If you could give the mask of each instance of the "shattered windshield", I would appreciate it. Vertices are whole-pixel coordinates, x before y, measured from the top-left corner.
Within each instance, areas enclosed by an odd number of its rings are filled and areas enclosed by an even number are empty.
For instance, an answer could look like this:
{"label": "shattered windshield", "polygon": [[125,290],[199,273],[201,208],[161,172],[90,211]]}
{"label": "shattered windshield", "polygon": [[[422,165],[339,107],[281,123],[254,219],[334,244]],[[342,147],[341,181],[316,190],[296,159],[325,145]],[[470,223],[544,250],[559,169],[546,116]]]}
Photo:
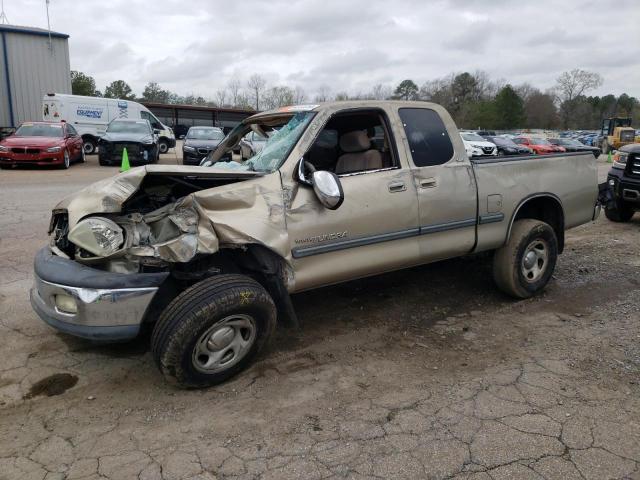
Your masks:
{"label": "shattered windshield", "polygon": [[296,144],[304,131],[315,114],[314,112],[299,112],[292,116],[287,123],[281,127],[267,138],[262,150],[245,162],[239,163],[234,161],[228,162],[217,162],[214,164],[215,168],[268,172],[272,172],[278,169]]}

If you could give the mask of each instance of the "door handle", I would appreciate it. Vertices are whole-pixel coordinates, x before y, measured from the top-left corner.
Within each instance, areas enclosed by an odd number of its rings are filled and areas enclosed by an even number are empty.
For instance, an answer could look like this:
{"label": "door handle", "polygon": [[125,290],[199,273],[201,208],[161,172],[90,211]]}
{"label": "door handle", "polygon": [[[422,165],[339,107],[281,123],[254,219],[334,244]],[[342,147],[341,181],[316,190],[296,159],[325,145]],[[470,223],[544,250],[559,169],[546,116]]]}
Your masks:
{"label": "door handle", "polygon": [[399,181],[397,182],[392,182],[388,184],[388,189],[391,193],[404,191],[406,190],[406,186],[404,182]]}
{"label": "door handle", "polygon": [[437,186],[437,182],[435,178],[431,177],[432,178],[428,178],[420,180],[420,187],[423,188],[432,188]]}

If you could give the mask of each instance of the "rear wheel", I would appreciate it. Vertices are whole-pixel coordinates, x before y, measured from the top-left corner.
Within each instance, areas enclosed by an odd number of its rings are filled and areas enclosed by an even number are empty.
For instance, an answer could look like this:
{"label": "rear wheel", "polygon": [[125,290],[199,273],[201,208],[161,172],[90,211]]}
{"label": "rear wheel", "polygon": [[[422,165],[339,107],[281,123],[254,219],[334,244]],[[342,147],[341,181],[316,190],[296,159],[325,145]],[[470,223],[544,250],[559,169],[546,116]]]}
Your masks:
{"label": "rear wheel", "polygon": [[86,157],[84,149],[82,149],[80,153],[80,155],[78,161],[81,163],[85,163],[86,159]]}
{"label": "rear wheel", "polygon": [[494,280],[502,291],[517,298],[528,298],[538,293],[544,289],[552,275],[556,264],[558,252],[558,243],[554,230],[547,224],[538,220],[528,219],[517,220],[513,225],[510,238],[506,245],[496,251],[494,256],[493,271]]}
{"label": "rear wheel", "polygon": [[159,153],[163,154],[167,153],[169,149],[169,145],[167,141],[165,140],[160,140],[158,145],[159,151]]}
{"label": "rear wheel", "polygon": [[95,153],[96,151],[97,145],[94,139],[88,137],[83,139],[83,149],[85,154],[90,155]]}
{"label": "rear wheel", "polygon": [[633,217],[634,213],[634,209],[629,206],[629,205],[622,201],[617,201],[610,207],[605,207],[605,215],[609,220],[614,222],[621,223],[628,222]]}
{"label": "rear wheel", "polygon": [[199,282],[186,290],[169,304],[155,325],[152,336],[152,352],[156,363],[167,380],[182,387],[191,388],[201,388],[221,383],[249,366],[267,342],[276,327],[276,308],[272,299],[264,288],[251,278],[241,275],[218,275]]}

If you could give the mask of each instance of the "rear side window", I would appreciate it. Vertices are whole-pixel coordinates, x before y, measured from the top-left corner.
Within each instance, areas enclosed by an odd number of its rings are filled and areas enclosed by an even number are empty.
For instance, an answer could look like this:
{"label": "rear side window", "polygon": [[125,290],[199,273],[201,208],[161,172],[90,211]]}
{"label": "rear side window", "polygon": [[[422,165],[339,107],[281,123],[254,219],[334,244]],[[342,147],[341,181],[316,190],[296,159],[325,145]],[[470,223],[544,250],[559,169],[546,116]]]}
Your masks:
{"label": "rear side window", "polygon": [[411,151],[413,162],[418,167],[438,165],[446,163],[453,157],[454,149],[443,122],[440,117],[434,110],[413,108],[400,108],[399,114],[402,121]]}

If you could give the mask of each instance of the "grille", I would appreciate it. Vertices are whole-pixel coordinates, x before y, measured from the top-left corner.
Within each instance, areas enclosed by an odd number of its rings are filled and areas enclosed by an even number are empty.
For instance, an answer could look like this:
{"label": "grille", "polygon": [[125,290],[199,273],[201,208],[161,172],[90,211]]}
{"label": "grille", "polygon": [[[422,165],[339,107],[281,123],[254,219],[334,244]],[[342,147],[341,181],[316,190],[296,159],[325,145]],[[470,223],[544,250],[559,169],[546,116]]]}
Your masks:
{"label": "grille", "polygon": [[493,152],[494,148],[495,147],[482,147],[483,152],[486,154],[491,154]]}
{"label": "grille", "polygon": [[128,143],[119,143],[114,145],[114,153],[117,155],[122,155],[124,148],[126,148],[128,155],[138,155],[140,151],[140,147],[138,144]]}
{"label": "grille", "polygon": [[629,158],[627,162],[628,165],[627,172],[629,176],[640,177],[640,157],[636,155],[629,155]]}
{"label": "grille", "polygon": [[629,130],[625,130],[620,132],[620,140],[624,142],[630,142],[634,141],[635,131]]}
{"label": "grille", "polygon": [[209,149],[205,148],[198,148],[197,151],[199,154],[204,155],[208,155],[209,153]]}
{"label": "grille", "polygon": [[36,148],[16,147],[15,147],[10,150],[14,153],[21,154],[39,154],[40,150]]}

